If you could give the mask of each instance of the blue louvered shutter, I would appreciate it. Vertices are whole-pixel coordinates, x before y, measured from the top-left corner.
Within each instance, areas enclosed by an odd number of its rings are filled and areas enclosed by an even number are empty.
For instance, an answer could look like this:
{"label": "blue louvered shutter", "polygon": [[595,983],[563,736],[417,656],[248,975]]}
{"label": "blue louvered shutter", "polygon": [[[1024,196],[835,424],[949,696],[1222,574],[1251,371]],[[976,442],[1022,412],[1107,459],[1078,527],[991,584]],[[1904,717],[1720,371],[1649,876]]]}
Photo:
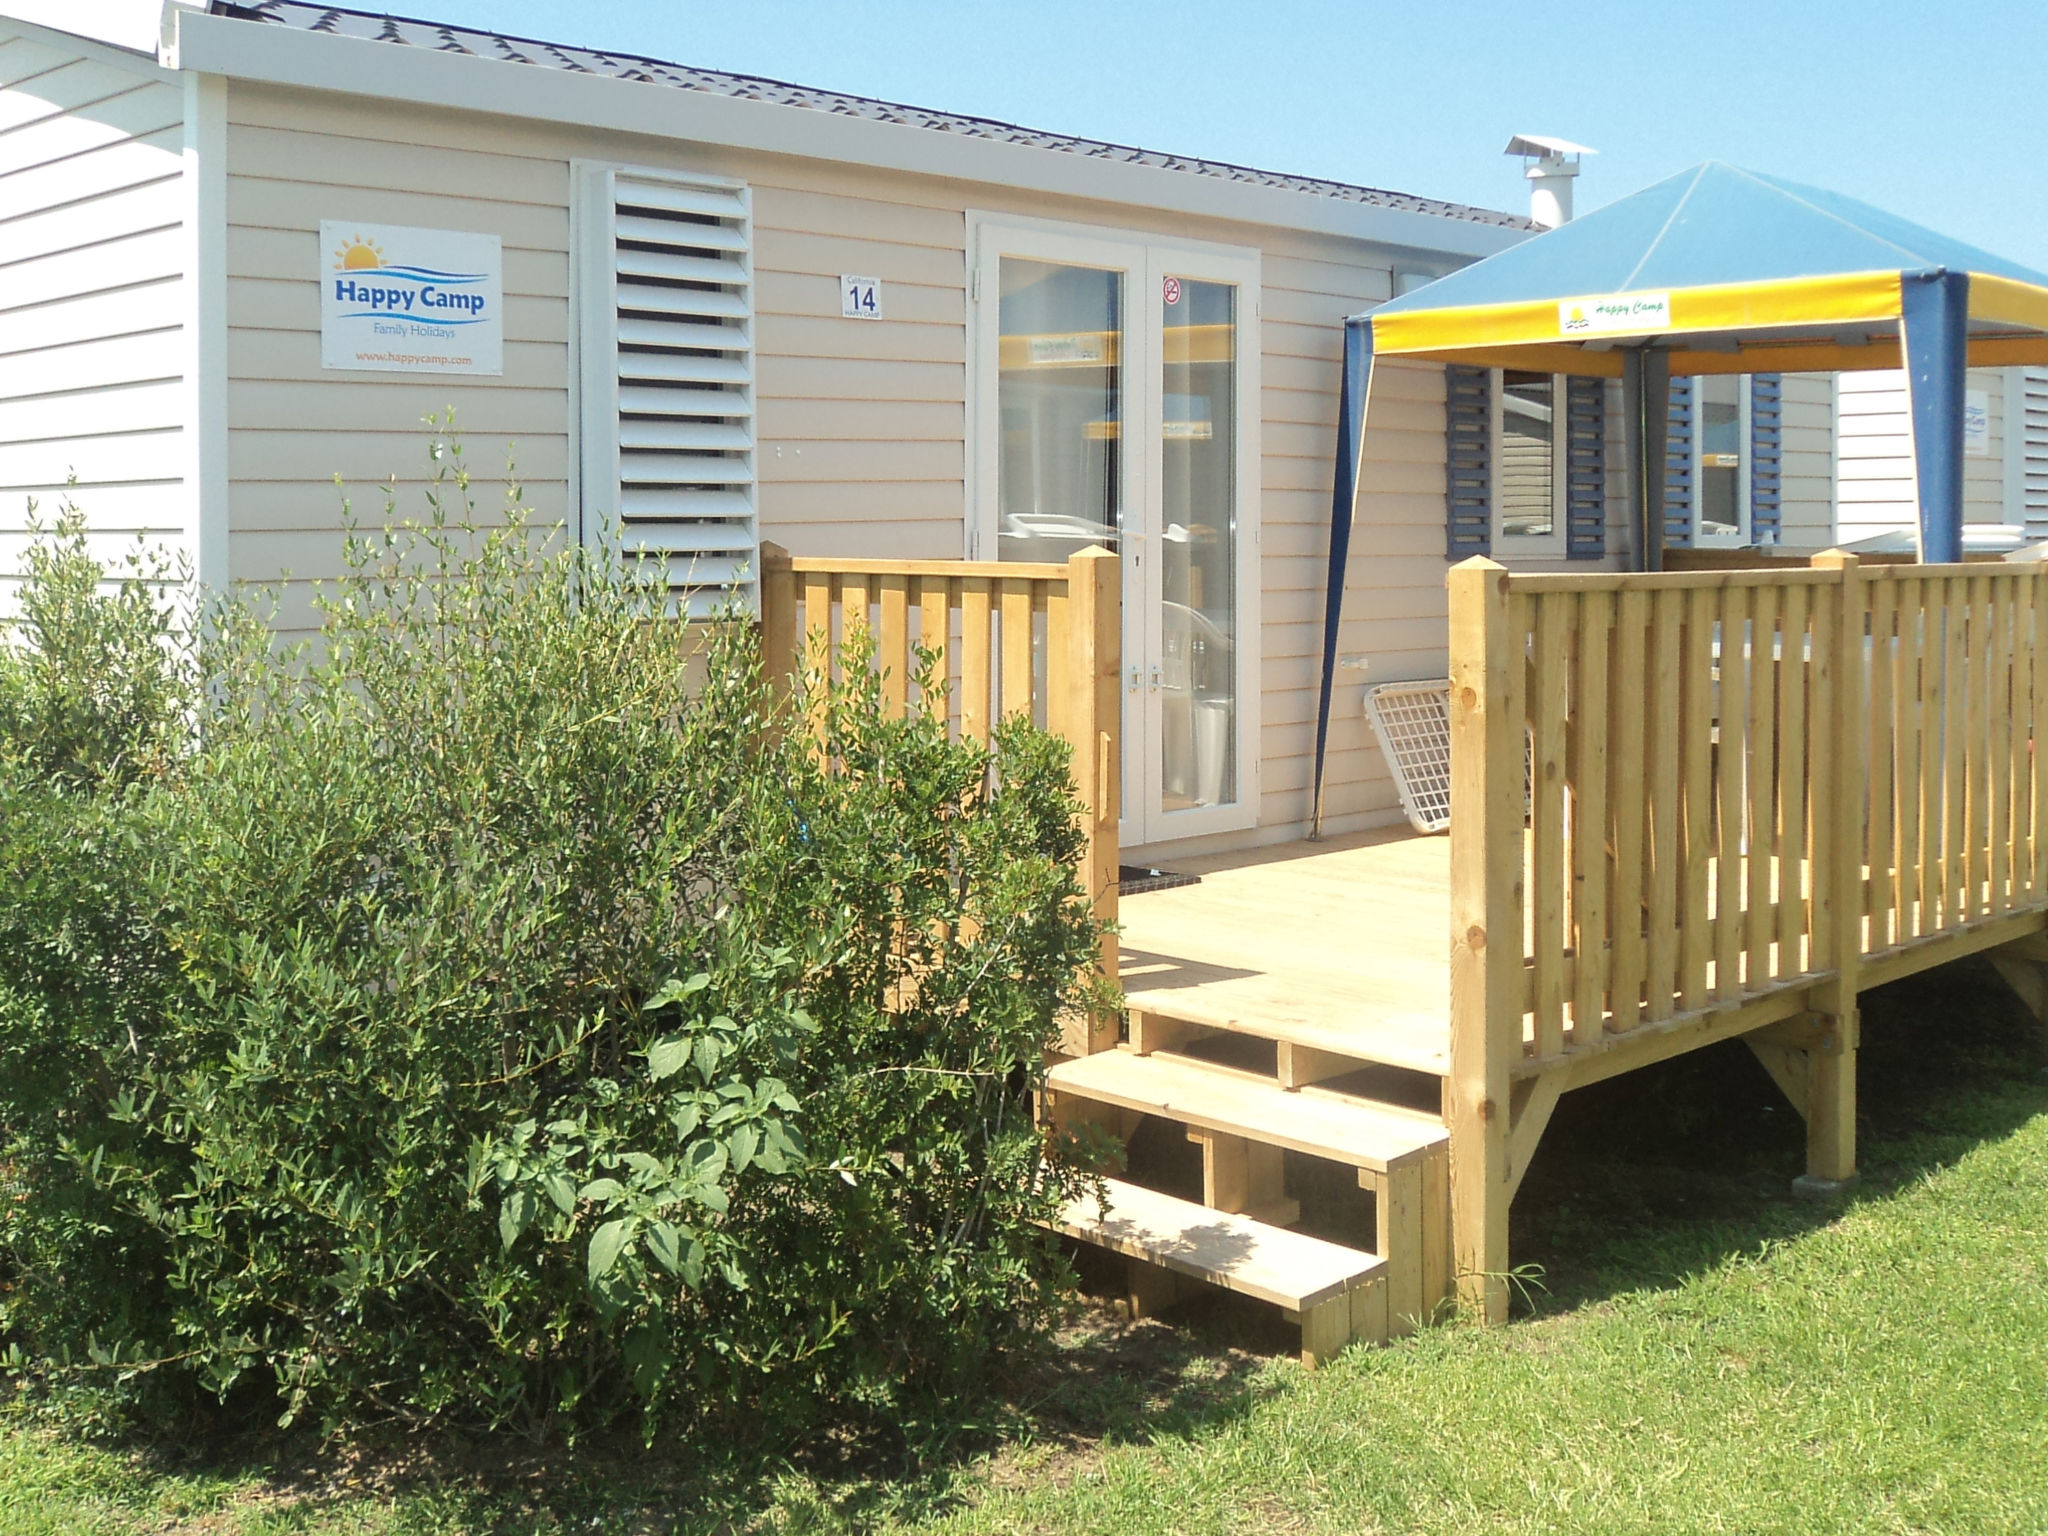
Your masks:
{"label": "blue louvered shutter", "polygon": [[1487,369],[1449,364],[1446,368],[1446,556],[1453,562],[1491,553],[1491,376]]}
{"label": "blue louvered shutter", "polygon": [[1573,376],[1566,381],[1566,554],[1570,560],[1596,560],[1605,556],[1606,508],[1606,388],[1602,379]]}
{"label": "blue louvered shutter", "polygon": [[1751,377],[1750,482],[1750,543],[1758,545],[1778,543],[1781,529],[1783,428],[1782,375],[1771,373]]}
{"label": "blue louvered shutter", "polygon": [[1696,446],[1697,420],[1694,404],[1697,392],[1695,381],[1691,376],[1675,376],[1670,379],[1666,450],[1665,501],[1665,543],[1667,547],[1690,547],[1695,543],[1697,464]]}

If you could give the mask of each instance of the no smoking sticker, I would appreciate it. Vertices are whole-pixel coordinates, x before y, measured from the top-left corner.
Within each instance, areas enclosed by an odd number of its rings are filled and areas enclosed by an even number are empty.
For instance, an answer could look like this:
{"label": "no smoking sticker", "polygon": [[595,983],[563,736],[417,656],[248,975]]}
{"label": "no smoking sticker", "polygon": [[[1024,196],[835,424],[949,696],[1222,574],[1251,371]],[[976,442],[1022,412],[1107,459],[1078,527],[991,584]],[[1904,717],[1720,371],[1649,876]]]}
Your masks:
{"label": "no smoking sticker", "polygon": [[1170,307],[1177,305],[1180,301],[1182,292],[1180,279],[1169,276],[1163,279],[1163,301],[1165,306]]}

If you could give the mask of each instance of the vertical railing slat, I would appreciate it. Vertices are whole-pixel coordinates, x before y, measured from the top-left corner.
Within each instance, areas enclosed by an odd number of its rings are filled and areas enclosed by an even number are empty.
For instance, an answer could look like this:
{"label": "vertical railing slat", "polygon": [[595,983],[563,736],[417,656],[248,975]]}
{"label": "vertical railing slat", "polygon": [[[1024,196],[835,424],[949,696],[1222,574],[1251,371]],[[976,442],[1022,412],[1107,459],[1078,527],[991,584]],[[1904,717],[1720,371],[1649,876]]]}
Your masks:
{"label": "vertical railing slat", "polygon": [[1807,769],[1812,745],[1805,732],[1806,703],[1813,672],[1806,635],[1810,588],[1791,584],[1783,592],[1778,678],[1778,820],[1776,901],[1779,975],[1789,977],[1803,970],[1802,940],[1808,928],[1805,898]]}
{"label": "vertical railing slat", "polygon": [[1031,584],[1025,579],[1009,578],[1001,583],[1000,662],[1000,713],[1006,717],[1021,710],[1029,717],[1033,668]]}
{"label": "vertical railing slat", "polygon": [[932,654],[931,669],[932,686],[924,692],[923,701],[926,711],[935,718],[948,718],[950,696],[953,583],[949,578],[927,575],[919,579],[918,600],[920,615],[919,647]]}
{"label": "vertical railing slat", "polygon": [[1962,914],[1965,921],[1985,915],[1987,897],[1989,674],[1991,615],[1988,578],[1974,575],[1968,579],[1968,630],[1963,663],[1967,712],[1963,750],[1962,796],[1964,809],[1962,853]]}
{"label": "vertical railing slat", "polygon": [[1745,811],[1745,777],[1749,716],[1749,590],[1733,585],[1722,596],[1719,672],[1716,841],[1715,1000],[1732,1001],[1743,993],[1743,859]]}
{"label": "vertical railing slat", "polygon": [[1664,1019],[1673,1012],[1678,954],[1677,909],[1682,873],[1678,844],[1679,810],[1681,796],[1679,738],[1681,701],[1679,675],[1685,596],[1683,590],[1667,590],[1651,594],[1651,657],[1646,788],[1648,792],[1647,853],[1648,870],[1646,970],[1647,1018]]}
{"label": "vertical railing slat", "polygon": [[1611,1029],[1626,1030],[1640,1022],[1646,965],[1644,922],[1644,836],[1647,800],[1644,790],[1646,731],[1646,682],[1649,593],[1633,586],[1622,591],[1617,605],[1611,697],[1609,804],[1615,860],[1610,981]]}
{"label": "vertical railing slat", "polygon": [[1892,942],[1896,917],[1894,774],[1896,727],[1893,711],[1896,642],[1892,636],[1898,610],[1898,582],[1885,576],[1867,583],[1870,616],[1868,739],[1867,750],[1871,776],[1865,839],[1869,875],[1870,949],[1880,949]]}
{"label": "vertical railing slat", "polygon": [[1773,868],[1776,834],[1773,793],[1776,779],[1774,732],[1779,668],[1776,656],[1778,588],[1762,585],[1755,590],[1750,649],[1748,749],[1748,824],[1746,830],[1746,884],[1745,947],[1747,952],[1746,983],[1752,991],[1773,975],[1771,959],[1774,930]]}
{"label": "vertical railing slat", "polygon": [[2036,563],[2027,574],[2033,638],[2029,648],[2031,691],[2030,711],[2028,717],[2031,790],[2028,826],[2031,870],[2031,890],[2035,901],[2048,900],[2048,592],[2042,584],[2048,569]]}
{"label": "vertical railing slat", "polygon": [[1968,578],[1958,576],[1947,579],[1945,585],[1946,620],[1942,664],[1943,724],[1943,831],[1941,865],[1941,927],[1952,928],[1967,920],[1969,909],[1967,898],[1967,736],[1969,709],[1967,651],[1970,599]]}
{"label": "vertical railing slat", "polygon": [[1612,593],[1588,590],[1580,602],[1574,730],[1574,792],[1572,830],[1574,949],[1573,1040],[1582,1045],[1598,1039],[1604,1030],[1608,960],[1608,780],[1610,744],[1608,675],[1614,606]]}
{"label": "vertical railing slat", "polygon": [[[1845,751],[1835,714],[1836,692],[1849,623],[1847,586],[1809,588],[1808,619],[1811,635],[1805,668],[1807,711],[1796,738],[1802,743],[1797,799],[1807,809],[1803,826],[1804,899],[1791,904],[1807,943],[1801,971],[1833,971],[1846,915],[1839,910],[1838,901],[1848,853],[1837,840],[1834,813],[1837,794],[1854,793],[1860,805],[1864,787],[1859,776],[1852,788],[1844,767],[1861,756]],[[1815,563],[1827,569],[1831,554]],[[1855,620],[1860,629],[1860,609]]]}
{"label": "vertical railing slat", "polygon": [[982,576],[961,579],[961,602],[962,624],[961,657],[962,686],[961,723],[962,739],[986,744],[991,726],[991,580]]}
{"label": "vertical railing slat", "polygon": [[910,665],[908,614],[909,597],[907,576],[901,573],[889,573],[877,578],[880,618],[877,657],[881,673],[880,683],[883,701],[893,714],[902,714],[907,706]]}
{"label": "vertical railing slat", "polygon": [[1678,907],[1679,941],[1678,1007],[1688,1011],[1703,1007],[1708,997],[1708,964],[1714,945],[1708,898],[1713,841],[1712,761],[1713,681],[1713,647],[1720,592],[1701,587],[1684,594],[1687,604],[1683,649],[1679,721],[1681,770],[1683,778],[1682,883]]}
{"label": "vertical railing slat", "polygon": [[2011,755],[2013,704],[2011,678],[2012,656],[2012,583],[2001,574],[1989,581],[1990,640],[1987,715],[1990,734],[1986,745],[1988,758],[1987,837],[1988,914],[2002,914],[2010,907],[2012,762]]}
{"label": "vertical railing slat", "polygon": [[1577,604],[1571,594],[1546,594],[1535,602],[1535,621],[1531,834],[1535,1045],[1538,1056],[1554,1056],[1563,1050],[1565,894],[1565,728],[1569,681],[1565,638]]}

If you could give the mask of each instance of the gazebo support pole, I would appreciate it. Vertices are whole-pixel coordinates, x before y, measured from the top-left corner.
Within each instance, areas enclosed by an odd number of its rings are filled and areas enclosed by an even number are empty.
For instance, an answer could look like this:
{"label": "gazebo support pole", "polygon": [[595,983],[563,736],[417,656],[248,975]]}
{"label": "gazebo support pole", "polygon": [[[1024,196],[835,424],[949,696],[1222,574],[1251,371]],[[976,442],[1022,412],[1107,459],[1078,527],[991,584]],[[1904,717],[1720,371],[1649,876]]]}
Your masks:
{"label": "gazebo support pole", "polygon": [[1630,348],[1624,353],[1623,412],[1629,434],[1628,481],[1637,568],[1648,572],[1662,569],[1665,525],[1665,492],[1669,397],[1669,356],[1660,349],[1645,346]]}
{"label": "gazebo support pole", "polygon": [[1967,363],[1968,274],[1939,269],[1901,274],[1902,325],[1919,505],[1920,559],[1926,563],[1955,563],[1961,561],[1964,490],[1964,421]]}
{"label": "gazebo support pole", "polygon": [[1323,797],[1327,744],[1349,550],[1372,371],[1373,337],[1370,319],[1359,315],[1346,321],[1341,378],[1337,446],[1325,581],[1321,668],[1314,748],[1309,841],[1321,840],[1324,808]]}

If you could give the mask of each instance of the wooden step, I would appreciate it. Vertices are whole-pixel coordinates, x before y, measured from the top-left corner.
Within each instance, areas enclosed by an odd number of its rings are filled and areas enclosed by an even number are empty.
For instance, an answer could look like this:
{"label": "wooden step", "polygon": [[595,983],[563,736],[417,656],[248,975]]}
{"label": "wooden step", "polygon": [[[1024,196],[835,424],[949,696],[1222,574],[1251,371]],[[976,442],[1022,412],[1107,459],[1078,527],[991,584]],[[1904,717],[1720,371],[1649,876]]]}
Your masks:
{"label": "wooden step", "polygon": [[1141,979],[1125,979],[1126,999],[1132,1014],[1196,1029],[1250,1035],[1328,1059],[1333,1065],[1318,1076],[1350,1069],[1334,1063],[1389,1066],[1440,1077],[1449,1073],[1449,1028],[1446,1012],[1417,1012],[1362,999],[1340,1000],[1306,988],[1297,991],[1271,984],[1271,977],[1197,987],[1145,989]]}
{"label": "wooden step", "polygon": [[[1271,1303],[1296,1316],[1303,1326],[1303,1363],[1313,1366],[1326,1360],[1355,1337],[1383,1344],[1387,1336],[1385,1261],[1377,1257],[1240,1216],[1217,1211],[1124,1181],[1107,1180],[1107,1209],[1090,1194],[1069,1202],[1054,1226],[1064,1235],[1117,1252],[1133,1260]],[[1142,1297],[1161,1300],[1156,1287],[1133,1275],[1133,1310],[1138,1313]]]}
{"label": "wooden step", "polygon": [[1068,1096],[1153,1115],[1381,1173],[1425,1160],[1448,1141],[1444,1127],[1407,1111],[1379,1106],[1367,1101],[1283,1090],[1279,1086],[1183,1058],[1160,1055],[1140,1056],[1122,1048],[1061,1062],[1048,1070],[1046,1081],[1056,1100]]}

